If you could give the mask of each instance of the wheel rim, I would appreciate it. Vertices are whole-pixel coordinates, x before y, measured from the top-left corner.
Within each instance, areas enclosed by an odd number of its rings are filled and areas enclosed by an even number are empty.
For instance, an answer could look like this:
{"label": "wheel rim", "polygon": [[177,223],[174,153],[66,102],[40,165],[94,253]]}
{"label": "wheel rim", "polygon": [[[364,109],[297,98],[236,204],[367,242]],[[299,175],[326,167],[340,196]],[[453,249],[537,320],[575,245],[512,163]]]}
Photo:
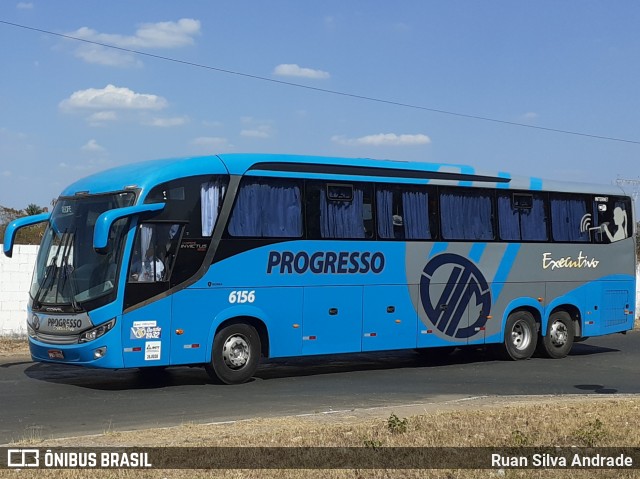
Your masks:
{"label": "wheel rim", "polygon": [[239,369],[243,367],[248,363],[250,356],[250,347],[248,342],[244,336],[240,335],[233,335],[226,340],[223,346],[222,353],[224,362],[230,369]]}
{"label": "wheel rim", "polygon": [[551,326],[549,333],[552,344],[557,347],[562,347],[567,343],[568,337],[568,330],[566,325],[561,321],[555,321]]}
{"label": "wheel rim", "polygon": [[532,339],[532,332],[528,325],[527,321],[521,320],[517,320],[514,324],[511,333],[511,340],[514,347],[519,351],[526,350],[531,343]]}

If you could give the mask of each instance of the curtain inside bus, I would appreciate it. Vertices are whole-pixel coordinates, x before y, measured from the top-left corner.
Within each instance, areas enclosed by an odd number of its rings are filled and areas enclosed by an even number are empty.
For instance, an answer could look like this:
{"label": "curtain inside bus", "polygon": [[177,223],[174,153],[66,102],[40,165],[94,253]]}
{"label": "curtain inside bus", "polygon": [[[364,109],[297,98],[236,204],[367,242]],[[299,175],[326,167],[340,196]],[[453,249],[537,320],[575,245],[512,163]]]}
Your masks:
{"label": "curtain inside bus", "polygon": [[577,199],[557,197],[551,197],[551,207],[553,240],[558,241],[585,242],[589,242],[589,236],[587,231],[581,231],[581,222],[587,213],[587,207],[584,199]]}
{"label": "curtain inside bus", "polygon": [[365,238],[363,198],[364,200],[364,196],[362,188],[354,187],[352,201],[328,200],[325,189],[320,189],[320,226],[322,238],[355,238],[353,239]]}
{"label": "curtain inside bus", "polygon": [[266,180],[247,180],[240,188],[232,216],[229,223],[229,232],[232,236],[247,237],[302,237],[302,215],[301,192],[299,185],[283,180],[268,179]]}
{"label": "curtain inside bus", "polygon": [[202,236],[207,237],[211,236],[218,216],[221,199],[224,197],[225,185],[218,181],[213,182],[209,182],[201,184],[201,210]]}
{"label": "curtain inside bus", "polygon": [[492,222],[492,203],[490,194],[482,192],[451,192],[442,192],[440,199],[440,205],[442,224],[442,235],[444,239],[455,240],[490,240],[494,238]]}
{"label": "curtain inside bus", "polygon": [[513,193],[502,193],[498,195],[498,206],[499,228],[500,239],[510,241],[545,241],[548,239],[544,201],[542,197],[532,194],[530,207],[519,207],[515,205],[512,197]]}
{"label": "curtain inside bus", "polygon": [[405,239],[431,239],[428,222],[429,217],[428,206],[428,196],[426,192],[412,191],[404,191],[402,194]]}

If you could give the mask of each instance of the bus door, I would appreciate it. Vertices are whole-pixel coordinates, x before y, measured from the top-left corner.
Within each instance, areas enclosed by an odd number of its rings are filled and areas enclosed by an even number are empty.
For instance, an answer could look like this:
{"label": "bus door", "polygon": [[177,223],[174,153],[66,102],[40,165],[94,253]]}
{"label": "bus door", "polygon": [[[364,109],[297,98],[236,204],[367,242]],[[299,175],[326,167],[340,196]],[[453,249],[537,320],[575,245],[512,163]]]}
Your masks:
{"label": "bus door", "polygon": [[177,246],[180,238],[181,226],[177,224],[160,223],[142,223],[137,229],[130,261],[126,272],[127,278],[125,293],[125,312],[122,318],[122,342],[124,350],[123,354],[125,367],[164,366],[170,364],[171,318],[171,309],[172,296],[161,296],[169,290],[171,271]]}

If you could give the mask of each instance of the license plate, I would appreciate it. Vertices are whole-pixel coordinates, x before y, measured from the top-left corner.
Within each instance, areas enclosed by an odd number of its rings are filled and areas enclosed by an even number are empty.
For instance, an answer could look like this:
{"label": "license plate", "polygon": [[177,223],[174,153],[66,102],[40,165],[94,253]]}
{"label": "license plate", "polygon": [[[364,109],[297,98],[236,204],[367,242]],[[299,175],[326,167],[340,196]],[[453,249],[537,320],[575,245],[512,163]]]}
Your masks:
{"label": "license plate", "polygon": [[48,353],[49,359],[64,359],[64,355],[62,351],[60,350],[48,350]]}

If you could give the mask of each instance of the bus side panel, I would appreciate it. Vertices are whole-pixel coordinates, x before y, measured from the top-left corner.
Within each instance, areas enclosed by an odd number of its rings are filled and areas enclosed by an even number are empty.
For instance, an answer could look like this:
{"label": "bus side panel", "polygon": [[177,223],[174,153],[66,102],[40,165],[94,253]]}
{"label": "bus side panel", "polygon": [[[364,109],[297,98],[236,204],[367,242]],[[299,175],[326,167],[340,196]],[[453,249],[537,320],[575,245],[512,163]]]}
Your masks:
{"label": "bus side panel", "polygon": [[464,283],[447,283],[432,281],[428,289],[424,287],[419,288],[419,293],[417,301],[419,318],[417,336],[417,347],[422,348],[427,347],[450,346],[457,345],[462,346],[468,343],[469,335],[465,332],[469,325],[469,305],[470,295]]}
{"label": "bus side panel", "polygon": [[362,304],[363,286],[322,286],[320,287],[304,287],[304,293],[303,346],[301,351],[306,355],[354,352],[359,352],[362,348]]}
{"label": "bus side panel", "polygon": [[548,315],[557,307],[569,304],[579,309],[583,337],[602,335],[625,331],[632,329],[634,324],[634,311],[635,281],[623,275],[615,275],[585,284],[577,282],[547,282],[547,296],[550,300],[546,308],[547,316],[543,320],[543,335],[546,330]]}
{"label": "bus side panel", "polygon": [[616,332],[625,331],[633,328],[635,313],[635,290],[633,282],[606,282],[602,281],[601,286],[602,302],[600,328],[601,335]]}
{"label": "bus side panel", "polygon": [[417,294],[417,286],[380,285],[378,286],[365,286],[363,301],[363,324],[362,351],[368,351],[416,348],[417,314],[412,303],[410,294]]}
{"label": "bus side panel", "polygon": [[173,313],[172,330],[181,330],[182,334],[174,335],[172,343],[172,364],[192,364],[209,362],[215,332],[222,323],[228,320],[246,321],[246,318],[254,318],[263,322],[267,329],[270,357],[296,356],[302,354],[302,288],[287,287],[269,288],[238,287],[234,288],[188,289],[175,294]]}
{"label": "bus side panel", "polygon": [[170,364],[171,332],[170,318],[172,297],[170,296],[141,307],[130,312],[123,314],[121,331],[124,363],[125,367],[165,366]]}
{"label": "bus side panel", "polygon": [[534,313],[534,317],[538,320],[542,320],[544,316],[544,309],[542,302],[544,301],[546,286],[544,282],[536,282],[514,283],[492,283],[491,286],[492,295],[494,302],[491,309],[490,316],[487,320],[485,326],[485,341],[487,344],[494,343],[502,343],[504,339],[504,329],[508,316],[514,311],[521,309],[528,310]]}

